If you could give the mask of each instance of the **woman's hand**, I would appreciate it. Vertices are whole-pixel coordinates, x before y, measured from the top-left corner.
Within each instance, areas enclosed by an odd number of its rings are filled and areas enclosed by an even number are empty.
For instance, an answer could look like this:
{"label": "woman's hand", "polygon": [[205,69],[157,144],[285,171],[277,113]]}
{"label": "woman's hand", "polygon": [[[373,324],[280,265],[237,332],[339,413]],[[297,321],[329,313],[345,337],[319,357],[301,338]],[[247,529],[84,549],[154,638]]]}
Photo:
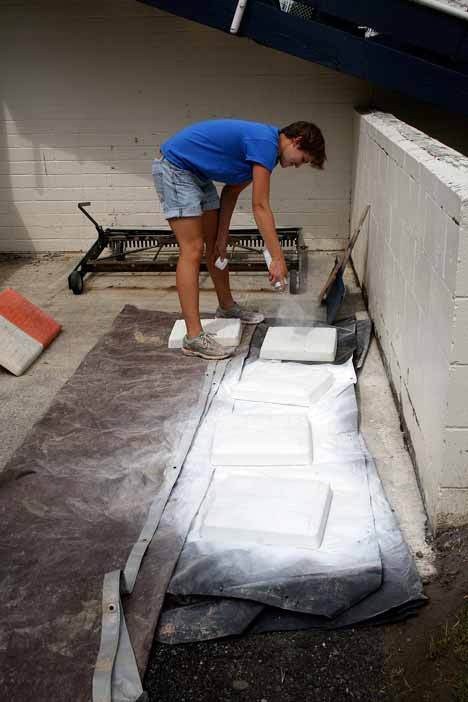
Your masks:
{"label": "woman's hand", "polygon": [[274,258],[271,263],[269,269],[269,279],[272,284],[279,283],[283,286],[288,276],[288,271],[286,263],[284,257],[280,258]]}
{"label": "woman's hand", "polygon": [[215,245],[215,261],[218,257],[224,260],[227,256],[227,247],[229,240],[229,236],[223,236],[217,238]]}

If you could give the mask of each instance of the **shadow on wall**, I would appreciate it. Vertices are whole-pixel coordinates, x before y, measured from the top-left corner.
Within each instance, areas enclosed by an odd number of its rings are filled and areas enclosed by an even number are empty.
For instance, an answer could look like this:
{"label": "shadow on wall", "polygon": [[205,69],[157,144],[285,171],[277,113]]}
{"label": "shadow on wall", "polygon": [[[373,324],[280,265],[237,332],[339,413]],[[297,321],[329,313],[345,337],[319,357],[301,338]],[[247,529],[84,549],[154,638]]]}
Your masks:
{"label": "shadow on wall", "polygon": [[[320,241],[346,240],[348,233],[351,175],[352,105],[368,94],[366,83],[239,38],[183,20],[130,0],[84,2],[66,6],[58,0],[48,0],[35,7],[21,0],[2,10],[0,53],[7,55],[11,70],[2,78],[5,122],[3,206],[7,217],[2,228],[0,250],[84,250],[94,238],[94,230],[75,207],[78,201],[91,201],[97,218],[106,226],[165,226],[151,180],[151,163],[162,141],[175,131],[192,122],[217,117],[237,117],[284,125],[300,118],[313,120],[323,129],[327,142],[328,161],[325,173],[276,172],[272,192],[278,226],[302,226]],[[249,192],[240,199],[235,222],[238,226],[252,224]]]}
{"label": "shadow on wall", "polygon": [[[29,147],[28,152],[29,159],[25,160],[26,152],[18,146],[24,141],[21,135],[17,133],[14,120],[5,102],[2,107],[3,122],[4,128],[0,133],[1,190],[0,211],[1,220],[0,231],[0,251],[8,251],[10,246],[12,251],[31,251],[33,247],[28,229],[21,212],[21,190],[28,185],[34,184],[40,196],[44,194],[44,186],[41,180],[41,172],[40,151],[38,147]],[[13,243],[17,242],[18,246],[14,248]],[[17,207],[17,198],[19,202]],[[0,285],[2,281],[0,276]]]}
{"label": "shadow on wall", "polygon": [[[361,141],[361,135],[359,127],[358,111],[355,112],[353,123],[353,148],[352,171],[351,212],[351,220],[350,225],[351,234],[357,228],[359,218],[365,207],[370,203],[359,197],[362,190],[362,180],[368,177],[368,172],[367,165],[363,163],[363,151]],[[369,247],[369,236],[373,215],[372,207],[363,224],[357,240],[354,249],[351,259],[361,285],[362,292],[366,300],[368,296],[368,285],[369,273],[368,269]]]}

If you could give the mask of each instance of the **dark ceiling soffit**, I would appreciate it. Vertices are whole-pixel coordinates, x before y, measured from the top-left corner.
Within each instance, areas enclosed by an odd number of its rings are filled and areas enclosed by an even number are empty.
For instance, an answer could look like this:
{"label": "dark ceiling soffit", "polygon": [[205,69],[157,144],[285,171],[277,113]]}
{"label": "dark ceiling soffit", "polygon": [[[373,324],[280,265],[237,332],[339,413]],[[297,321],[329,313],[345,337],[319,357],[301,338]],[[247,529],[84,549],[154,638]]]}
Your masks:
{"label": "dark ceiling soffit", "polygon": [[138,0],[145,4],[153,6],[168,12],[211,27],[229,32],[232,21],[237,5],[237,0]]}
{"label": "dark ceiling soffit", "polygon": [[362,25],[388,35],[398,42],[423,49],[456,61],[468,61],[468,12],[466,20],[408,0],[386,0],[378,2],[374,0],[300,0],[304,5],[308,5],[319,13],[330,15],[349,22],[357,26]]}
{"label": "dark ceiling soffit", "polygon": [[[468,76],[464,73],[412,55],[369,39],[365,39],[315,20],[308,20],[283,12],[275,7],[256,0],[250,0],[242,21],[239,34],[266,46],[327,67],[365,79],[384,87],[456,112],[468,113]],[[228,32],[237,4],[235,0],[148,0],[142,0],[147,4],[179,16]]]}

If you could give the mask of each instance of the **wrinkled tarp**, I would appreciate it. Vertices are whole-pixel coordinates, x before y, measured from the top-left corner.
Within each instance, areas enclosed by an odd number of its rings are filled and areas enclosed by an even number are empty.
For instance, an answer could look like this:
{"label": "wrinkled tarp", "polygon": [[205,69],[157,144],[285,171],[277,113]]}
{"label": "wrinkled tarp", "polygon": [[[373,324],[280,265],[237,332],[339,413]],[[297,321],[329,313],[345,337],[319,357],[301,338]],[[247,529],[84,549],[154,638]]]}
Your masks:
{"label": "wrinkled tarp", "polygon": [[157,631],[157,638],[161,643],[174,644],[214,639],[234,635],[318,628],[323,629],[336,629],[359,624],[396,622],[414,614],[426,601],[414,561],[402,536],[398,524],[386,498],[372,458],[367,454],[368,479],[375,520],[375,525],[382,561],[382,585],[362,600],[337,616],[331,618],[276,608],[255,601],[218,597],[168,597],[166,606],[161,615]]}
{"label": "wrinkled tarp", "polygon": [[[350,360],[340,366],[322,364],[334,377],[333,385],[324,396],[310,408],[252,402],[234,401],[230,391],[240,377],[232,363],[227,370],[223,381],[185,461],[183,473],[173,493],[184,503],[199,503],[199,485],[205,484],[205,492],[213,478],[213,469],[210,463],[210,450],[217,424],[228,422],[233,414],[275,414],[291,416],[307,413],[312,424],[314,440],[314,462],[306,472],[315,479],[331,483],[333,497],[322,546],[317,550],[279,546],[211,540],[201,535],[206,499],[192,525],[169,586],[169,593],[180,595],[220,595],[251,600],[287,609],[332,617],[347,609],[381,585],[382,573],[381,559],[373,521],[365,458],[355,432],[357,425],[357,408],[353,385],[356,376]],[[237,469],[244,474],[259,473],[268,480],[278,474],[303,476],[303,470],[289,466],[284,469],[278,467]],[[271,383],[282,377],[283,369],[300,365],[271,362]]]}
{"label": "wrinkled tarp", "polygon": [[[414,563],[386,498],[373,461],[357,431],[357,407],[352,386],[347,389],[345,381],[344,388],[329,404],[333,411],[322,410],[322,429],[326,431],[333,425],[337,440],[321,447],[314,444],[314,452],[320,448],[323,462],[332,464],[333,459],[345,461],[344,469],[360,472],[358,458],[364,463],[366,487],[372,506],[373,532],[380,555],[378,559],[374,556],[371,539],[360,556],[361,538],[352,549],[355,566],[346,567],[344,554],[341,573],[336,563],[324,569],[312,560],[300,558],[293,567],[283,551],[259,547],[251,549],[213,543],[199,538],[200,514],[193,524],[169,587],[169,596],[159,624],[157,639],[165,643],[183,643],[242,633],[314,627],[336,628],[384,617],[395,620],[412,612],[425,601],[421,582]],[[209,430],[202,427],[184,467],[184,472],[174,492],[193,506],[202,501],[212,475],[207,466],[208,434],[203,440],[203,432]],[[342,362],[353,354],[353,321],[349,320],[339,334],[341,345],[338,356]],[[229,413],[229,385],[236,370],[233,366],[228,371],[219,392],[220,409],[213,405],[209,413]],[[261,325],[255,332],[247,364],[255,363],[267,326]],[[249,413],[257,403],[236,403],[237,408],[243,404]],[[365,338],[361,357],[369,343]],[[337,568],[337,578],[332,577],[332,568]],[[284,408],[277,406],[276,411],[284,412]]]}
{"label": "wrinkled tarp", "polygon": [[[11,702],[67,700],[89,702],[94,667],[99,646],[103,575],[115,569],[122,569],[146,519],[149,507],[156,496],[164,493],[180,445],[188,433],[193,436],[199,421],[192,416],[203,392],[208,396],[210,387],[205,384],[208,362],[167,350],[167,339],[177,315],[143,310],[127,305],[116,319],[110,332],[103,336],[55,398],[50,407],[6,465],[7,476],[17,477],[0,485],[0,526],[2,536],[0,550],[0,697]],[[151,544],[126,609],[126,621],[140,672],[144,671],[167,581],[172,573],[174,540],[167,520],[155,544]],[[155,548],[160,556],[156,560],[150,557]]]}

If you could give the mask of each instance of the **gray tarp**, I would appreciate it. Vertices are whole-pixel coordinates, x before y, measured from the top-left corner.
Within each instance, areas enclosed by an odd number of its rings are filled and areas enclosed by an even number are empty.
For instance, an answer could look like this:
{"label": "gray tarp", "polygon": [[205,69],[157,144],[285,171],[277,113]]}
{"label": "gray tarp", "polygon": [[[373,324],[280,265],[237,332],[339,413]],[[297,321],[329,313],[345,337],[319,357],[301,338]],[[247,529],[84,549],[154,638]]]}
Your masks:
{"label": "gray tarp", "polygon": [[[127,305],[117,318],[112,328],[89,353],[7,465],[0,491],[1,558],[0,563],[0,697],[11,702],[69,700],[90,702],[93,672],[100,640],[103,575],[111,570],[122,569],[147,517],[151,503],[172,481],[171,473],[182,440],[196,431],[201,395],[208,396],[207,369],[215,365],[167,349],[167,338],[177,315],[141,310]],[[126,621],[140,672],[144,671],[166,585],[173,569],[171,527],[167,523],[156,544],[151,544],[126,610]],[[158,549],[158,558],[150,558],[153,547]]]}
{"label": "gray tarp", "polygon": [[[172,644],[208,640],[233,635],[314,628],[333,629],[351,626],[361,623],[398,621],[414,613],[425,601],[421,581],[412,557],[400,531],[398,524],[385,496],[373,460],[368,456],[367,465],[370,492],[375,521],[375,528],[382,560],[382,583],[379,587],[348,609],[331,618],[300,612],[294,612],[265,605],[257,601],[218,597],[204,598],[187,598],[185,604],[180,606],[180,598],[169,600],[166,610],[162,612],[157,633],[158,640],[163,643]],[[331,592],[330,580],[325,573],[322,582],[310,583],[310,592]],[[362,576],[368,580],[368,575],[363,569]]]}

